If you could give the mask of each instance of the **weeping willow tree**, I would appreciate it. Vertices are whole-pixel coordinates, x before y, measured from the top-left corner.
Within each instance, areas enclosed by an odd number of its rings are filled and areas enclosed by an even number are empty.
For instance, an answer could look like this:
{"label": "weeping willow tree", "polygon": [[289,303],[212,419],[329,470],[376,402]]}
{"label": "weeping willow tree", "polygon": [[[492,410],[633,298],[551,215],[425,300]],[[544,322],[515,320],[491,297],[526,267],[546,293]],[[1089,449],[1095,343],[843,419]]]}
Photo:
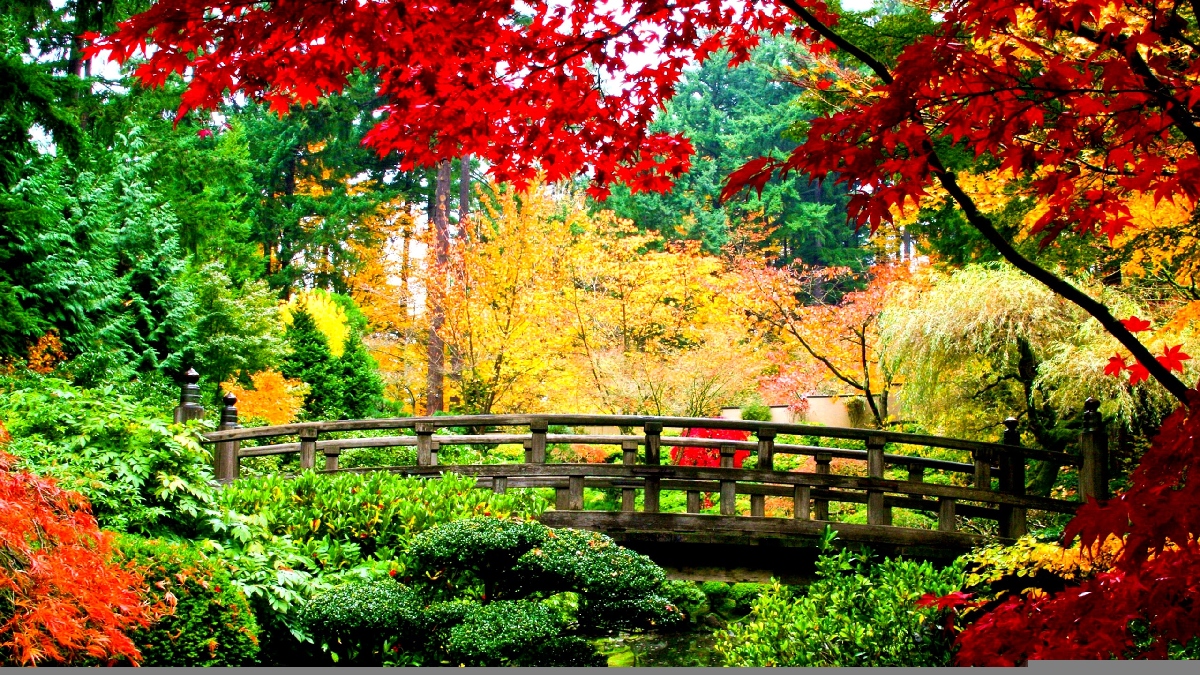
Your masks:
{"label": "weeping willow tree", "polygon": [[[1116,341],[1079,309],[1008,265],[970,265],[946,274],[937,274],[925,291],[911,289],[893,299],[880,319],[884,359],[904,383],[900,396],[907,415],[933,433],[984,440],[999,440],[1005,417],[1017,417],[1023,443],[1048,450],[1069,451],[1079,432],[1078,424],[1083,401],[1090,395],[1103,402],[1102,412],[1129,427],[1138,417],[1155,417],[1170,410],[1170,396],[1158,384],[1144,383],[1134,387],[1120,379],[1103,375],[1104,365],[1118,347]],[[1101,297],[1122,316],[1148,316],[1147,308],[1124,293],[1084,280],[1079,287]],[[1031,490],[1047,495],[1056,480],[1057,467],[1046,465],[1033,471]]]}

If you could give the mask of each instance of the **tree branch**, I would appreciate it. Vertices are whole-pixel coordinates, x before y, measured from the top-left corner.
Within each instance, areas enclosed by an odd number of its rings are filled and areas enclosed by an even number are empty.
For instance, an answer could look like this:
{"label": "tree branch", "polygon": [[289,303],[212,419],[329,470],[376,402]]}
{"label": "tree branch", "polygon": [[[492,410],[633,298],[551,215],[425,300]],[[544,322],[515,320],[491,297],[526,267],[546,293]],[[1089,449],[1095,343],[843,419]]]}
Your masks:
{"label": "tree branch", "polygon": [[[1189,388],[1156,359],[1146,347],[1102,304],[1049,271],[1044,269],[1017,251],[978,208],[974,201],[958,184],[954,173],[945,168],[927,136],[922,142],[922,150],[926,155],[932,173],[959,206],[969,223],[982,234],[1008,262],[1044,285],[1058,295],[1080,307],[1099,322],[1114,337],[1177,399],[1189,407]],[[879,62],[823,24],[792,0],[780,0],[783,4],[793,11],[811,28],[861,61],[889,84],[893,81],[890,72]],[[1196,147],[1200,150],[1200,129],[1192,128],[1197,132]],[[1168,112],[1176,107],[1168,105]]]}

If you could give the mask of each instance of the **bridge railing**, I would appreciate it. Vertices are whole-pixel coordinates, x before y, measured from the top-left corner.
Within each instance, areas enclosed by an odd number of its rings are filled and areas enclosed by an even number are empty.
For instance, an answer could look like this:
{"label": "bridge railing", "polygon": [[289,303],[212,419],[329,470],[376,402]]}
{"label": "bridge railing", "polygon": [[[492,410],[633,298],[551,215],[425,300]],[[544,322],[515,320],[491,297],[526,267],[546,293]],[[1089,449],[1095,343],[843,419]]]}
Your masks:
{"label": "bridge railing", "polygon": [[[238,478],[241,458],[298,453],[300,469],[316,469],[319,454],[326,472],[383,470],[410,475],[435,475],[448,471],[477,476],[480,485],[501,493],[511,488],[548,487],[556,489],[556,510],[583,511],[585,487],[620,490],[622,512],[633,512],[640,492],[645,513],[659,513],[662,491],[685,491],[687,513],[701,513],[701,494],[718,494],[720,514],[733,517],[738,494],[750,495],[750,517],[764,518],[767,496],[791,498],[794,519],[828,521],[830,502],[866,504],[868,526],[890,526],[893,507],[936,513],[939,532],[955,532],[957,516],[996,520],[1002,537],[1024,535],[1028,510],[1071,513],[1079,503],[1024,494],[1029,460],[1080,467],[1079,498],[1107,498],[1107,447],[1096,400],[1087,400],[1078,455],[1021,447],[1015,419],[1007,419],[1004,443],[989,443],[880,430],[709,418],[558,414],[514,415],[471,415],[329,421],[246,428],[238,427],[235,397],[227,394],[219,431],[206,434],[205,441],[215,444],[217,478],[224,483]],[[525,448],[523,464],[438,465],[438,452],[444,445],[492,445],[518,442]],[[355,448],[415,446],[416,465],[346,469],[338,467],[342,451]],[[622,463],[547,463],[547,446],[559,443],[620,447]],[[662,447],[699,447],[719,450],[720,467],[664,465]],[[886,452],[888,444],[966,451],[971,463]],[[664,435],[667,429],[741,430],[752,433],[756,439],[744,441]],[[775,442],[782,435],[861,441],[862,450]],[[786,454],[814,457],[816,470],[809,472],[775,470],[775,456]],[[609,435],[549,433],[554,426],[637,428],[641,433]],[[865,476],[833,473],[832,461],[837,458],[865,464]],[[928,482],[926,471],[965,474],[968,486]],[[476,429],[517,429],[517,433],[444,434],[439,431],[465,427]],[[734,454],[745,449],[758,457],[754,468],[734,468]],[[409,433],[351,438],[329,438],[330,434],[389,431]],[[299,440],[242,448],[242,441],[291,437]],[[188,407],[190,382],[186,386],[178,417],[197,416]],[[886,466],[905,468],[906,480],[885,479]]]}

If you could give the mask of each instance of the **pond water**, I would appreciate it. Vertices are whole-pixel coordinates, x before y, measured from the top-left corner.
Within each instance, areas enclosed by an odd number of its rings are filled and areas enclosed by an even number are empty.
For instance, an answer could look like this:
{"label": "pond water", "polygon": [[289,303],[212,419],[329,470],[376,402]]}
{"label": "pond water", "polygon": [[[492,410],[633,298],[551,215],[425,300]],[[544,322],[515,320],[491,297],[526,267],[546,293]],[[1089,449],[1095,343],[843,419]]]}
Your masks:
{"label": "pond water", "polygon": [[619,635],[591,641],[597,650],[606,656],[610,667],[713,667],[722,665],[720,657],[714,650],[714,633],[710,630],[662,633],[652,632]]}

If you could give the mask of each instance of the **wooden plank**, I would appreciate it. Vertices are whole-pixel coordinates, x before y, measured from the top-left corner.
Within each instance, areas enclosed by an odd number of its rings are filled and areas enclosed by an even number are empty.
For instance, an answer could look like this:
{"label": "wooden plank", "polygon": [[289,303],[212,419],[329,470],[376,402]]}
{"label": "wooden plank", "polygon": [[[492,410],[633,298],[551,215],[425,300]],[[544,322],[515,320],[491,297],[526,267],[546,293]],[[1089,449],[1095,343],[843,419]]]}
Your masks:
{"label": "wooden plank", "polygon": [[530,460],[531,464],[544,464],[546,460],[546,451],[548,422],[542,418],[531,419],[530,424],[531,435]]}
{"label": "wooden plank", "polygon": [[492,491],[497,494],[505,494],[508,486],[508,477],[497,477],[492,479]]}
{"label": "wooden plank", "polygon": [[699,513],[701,510],[701,501],[700,497],[701,493],[698,491],[691,490],[687,491],[687,497],[686,508],[688,513]]}

